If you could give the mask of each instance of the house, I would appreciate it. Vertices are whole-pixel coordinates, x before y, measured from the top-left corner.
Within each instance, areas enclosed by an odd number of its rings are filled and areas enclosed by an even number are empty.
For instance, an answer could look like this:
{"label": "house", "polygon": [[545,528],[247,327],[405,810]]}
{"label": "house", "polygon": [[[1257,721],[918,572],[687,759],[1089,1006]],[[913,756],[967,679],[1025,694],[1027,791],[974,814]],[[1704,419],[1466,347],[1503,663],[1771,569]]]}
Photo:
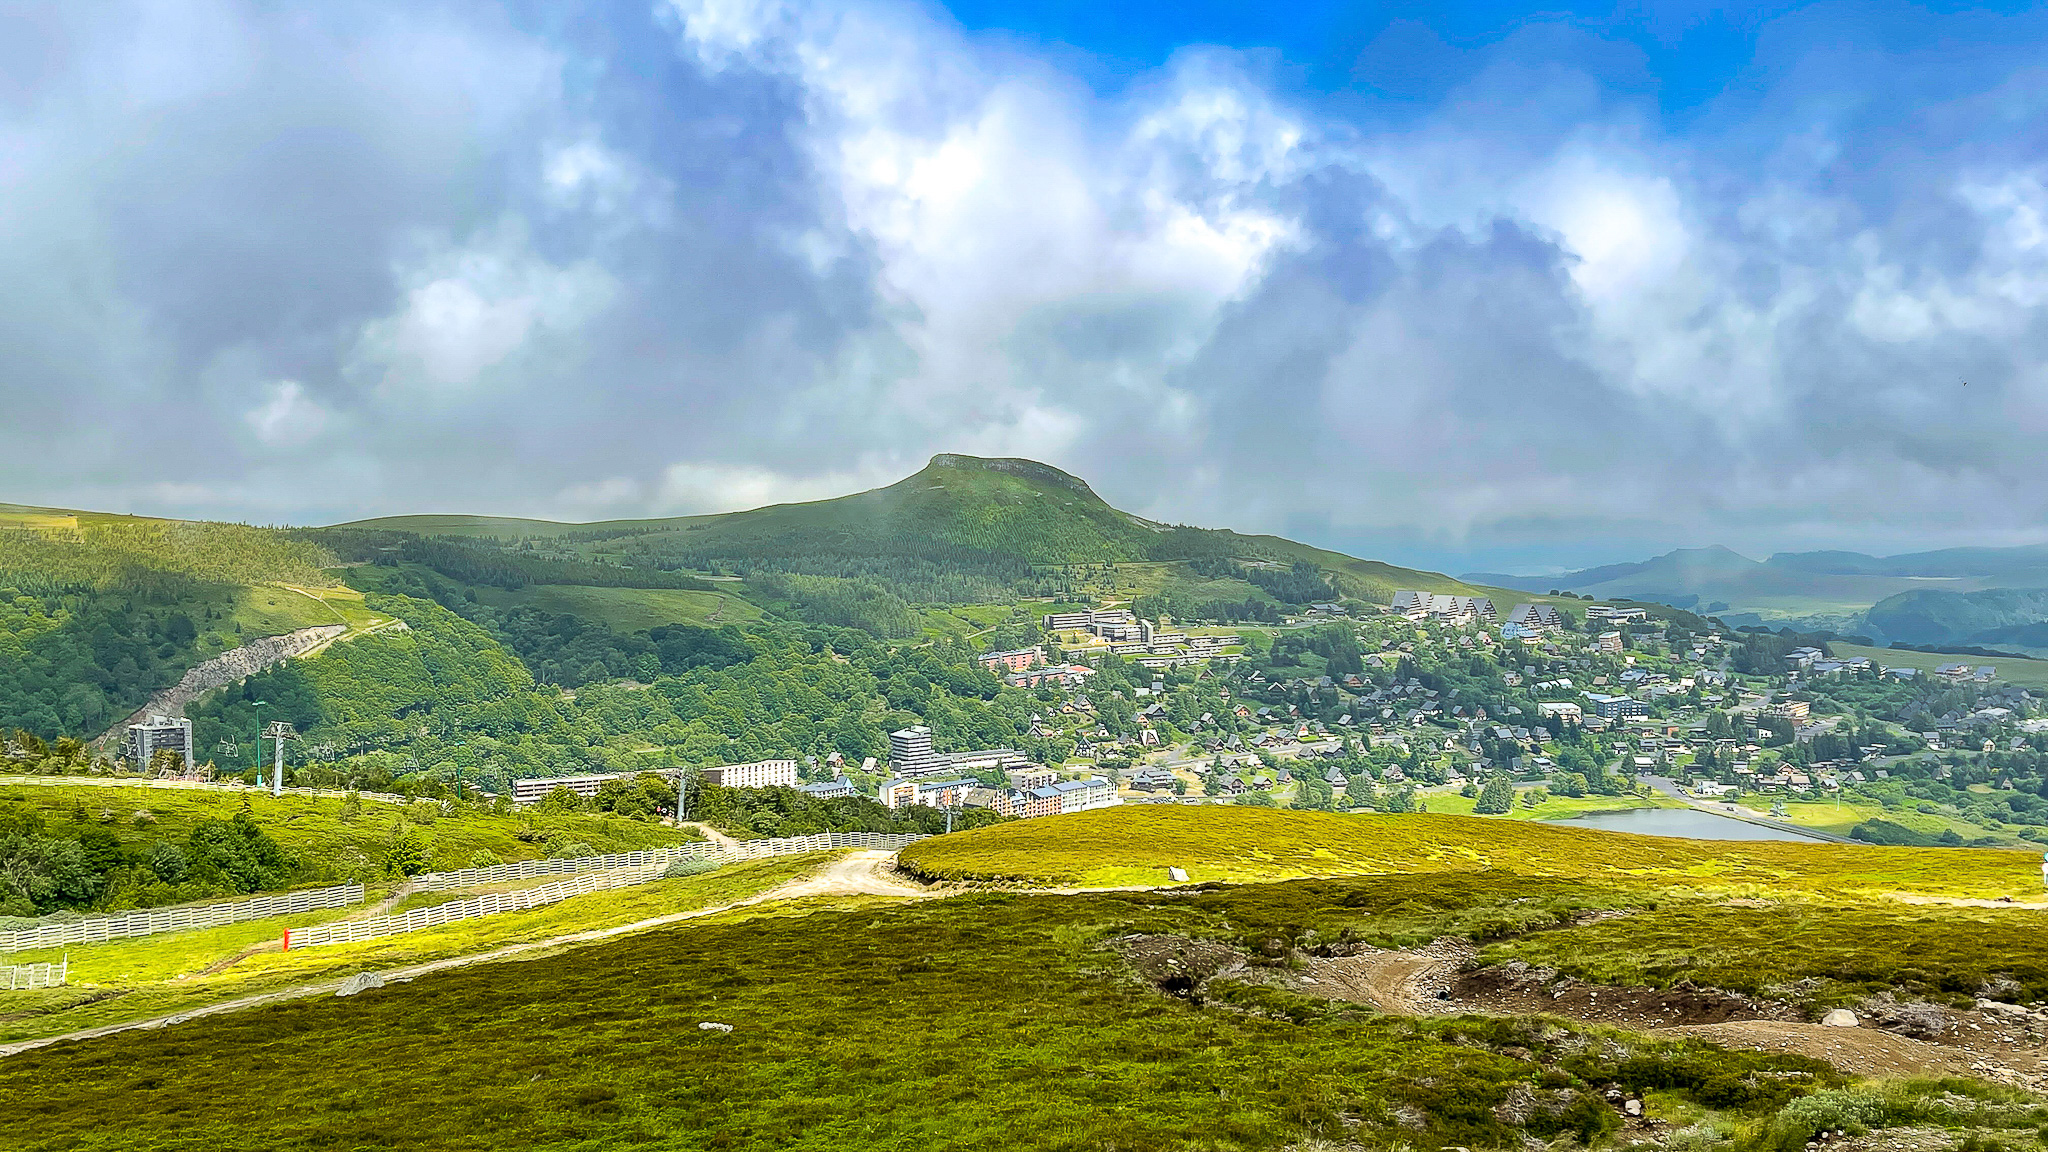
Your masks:
{"label": "house", "polygon": [[1149,792],[1171,792],[1178,778],[1166,768],[1148,767],[1138,771],[1131,777],[1131,786],[1134,790]]}
{"label": "house", "polygon": [[1622,653],[1624,647],[1621,631],[1607,631],[1598,634],[1595,644],[1596,650],[1604,654],[1610,654],[1617,655]]}
{"label": "house", "polygon": [[831,780],[800,785],[799,790],[813,797],[824,799],[855,796],[856,792],[853,782],[844,775],[840,775]]}

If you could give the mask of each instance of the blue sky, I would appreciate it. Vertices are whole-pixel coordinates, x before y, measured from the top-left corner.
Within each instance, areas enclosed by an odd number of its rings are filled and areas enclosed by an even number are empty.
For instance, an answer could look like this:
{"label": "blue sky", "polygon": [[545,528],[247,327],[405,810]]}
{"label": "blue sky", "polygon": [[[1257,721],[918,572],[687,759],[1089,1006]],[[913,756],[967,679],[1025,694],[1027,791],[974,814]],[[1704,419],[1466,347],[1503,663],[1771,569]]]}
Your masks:
{"label": "blue sky", "polygon": [[[1084,475],[1116,504],[1158,519],[1280,532],[1354,552],[1457,570],[1581,565],[1718,541],[1747,552],[2039,542],[2048,508],[2048,167],[2048,9],[1859,3],[1522,9],[1488,5],[930,5],[882,0],[454,0],[384,7],[188,0],[179,3],[11,4],[0,16],[0,399],[0,500],[303,524],[418,510],[584,519],[725,510],[887,484],[940,450],[1037,457]],[[109,413],[160,435],[150,451],[110,432]]]}

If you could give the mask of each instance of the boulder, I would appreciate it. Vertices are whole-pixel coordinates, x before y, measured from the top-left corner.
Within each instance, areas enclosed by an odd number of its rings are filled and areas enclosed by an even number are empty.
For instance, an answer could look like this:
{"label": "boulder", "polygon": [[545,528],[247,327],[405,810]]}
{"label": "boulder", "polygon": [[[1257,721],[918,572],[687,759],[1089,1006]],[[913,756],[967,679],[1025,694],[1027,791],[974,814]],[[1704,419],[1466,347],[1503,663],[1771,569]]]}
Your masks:
{"label": "boulder", "polygon": [[1630,1098],[1623,1103],[1623,1112],[1630,1117],[1640,1117],[1643,1113],[1643,1104],[1640,1099]]}
{"label": "boulder", "polygon": [[700,1022],[698,1027],[702,1030],[728,1034],[734,1030],[733,1026],[729,1024],[713,1022]]}
{"label": "boulder", "polygon": [[1831,1011],[1822,1017],[1820,1022],[1823,1026],[1838,1027],[1857,1027],[1861,1024],[1855,1013],[1847,1009],[1839,1008]]}
{"label": "boulder", "polygon": [[345,980],[335,995],[341,997],[352,996],[368,990],[383,987],[385,982],[380,973],[366,972],[354,975]]}

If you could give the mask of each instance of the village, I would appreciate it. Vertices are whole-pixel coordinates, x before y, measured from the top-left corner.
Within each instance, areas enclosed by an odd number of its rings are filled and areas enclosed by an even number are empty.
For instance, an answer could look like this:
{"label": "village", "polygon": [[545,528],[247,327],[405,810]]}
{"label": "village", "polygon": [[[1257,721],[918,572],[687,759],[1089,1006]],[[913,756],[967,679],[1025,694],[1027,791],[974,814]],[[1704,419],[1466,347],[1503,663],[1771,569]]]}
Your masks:
{"label": "village", "polygon": [[1009,775],[969,777],[938,764],[894,766],[883,800],[987,806],[1009,816],[1075,809],[1019,799],[1035,788],[1067,788],[1075,806],[1114,803],[1238,803],[1309,808],[1559,816],[1632,804],[1709,804],[1783,818],[1803,803],[1860,799],[1960,837],[2042,838],[2048,806],[2028,792],[2000,796],[2048,750],[2048,721],[2036,696],[1975,661],[1897,667],[1760,631],[1734,631],[1657,604],[1532,602],[1501,610],[1487,598],[1400,590],[1388,604],[1313,604],[1278,629],[1214,628],[1139,618],[1122,606],[1042,615],[1040,645],[983,653],[981,664],[1045,700],[1030,734],[1068,752],[1049,766],[1013,761],[985,765]]}

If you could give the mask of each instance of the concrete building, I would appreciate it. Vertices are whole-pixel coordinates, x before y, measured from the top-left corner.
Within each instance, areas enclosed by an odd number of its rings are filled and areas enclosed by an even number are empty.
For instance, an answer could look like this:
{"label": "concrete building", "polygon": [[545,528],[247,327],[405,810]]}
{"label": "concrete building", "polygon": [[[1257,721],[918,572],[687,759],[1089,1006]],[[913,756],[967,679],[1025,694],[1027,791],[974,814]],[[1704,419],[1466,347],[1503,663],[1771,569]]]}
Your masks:
{"label": "concrete building", "polygon": [[1596,693],[1588,693],[1587,698],[1593,705],[1598,716],[1609,719],[1648,715],[1648,706],[1642,702],[1625,695],[1611,695]]}
{"label": "concrete building", "polygon": [[1617,630],[1603,632],[1598,635],[1596,641],[1596,648],[1600,653],[1617,655],[1623,653],[1623,643],[1622,634]]}
{"label": "concrete building", "polygon": [[898,776],[911,776],[927,769],[933,757],[931,731],[927,726],[917,725],[890,733],[890,760],[893,771]]}
{"label": "concrete building", "polygon": [[919,805],[936,808],[964,807],[969,792],[983,787],[979,780],[969,777],[938,779],[907,779],[899,777],[883,782],[878,791],[878,798],[883,805],[892,809],[912,805]]}
{"label": "concrete building", "polygon": [[828,799],[853,796],[857,794],[856,788],[850,779],[842,775],[828,781],[817,782],[801,785],[799,790],[813,797]]}
{"label": "concrete building", "polygon": [[990,671],[1020,672],[1043,663],[1044,657],[1042,649],[1036,646],[1024,649],[986,653],[978,657],[979,663]]}
{"label": "concrete building", "polygon": [[1065,814],[1121,804],[1110,781],[1100,777],[1091,777],[1081,780],[1060,781],[1050,786],[1058,798],[1058,813]]}
{"label": "concrete building", "polygon": [[147,770],[157,751],[170,751],[179,755],[178,771],[189,771],[195,763],[192,720],[186,718],[151,715],[145,723],[128,725],[125,751],[138,770]]}
{"label": "concrete building", "polygon": [[1561,629],[1564,625],[1564,618],[1558,610],[1547,604],[1528,603],[1519,605],[1510,611],[1507,622],[1523,632],[1533,635],[1542,635]]}
{"label": "concrete building", "polygon": [[[518,779],[513,782],[512,798],[515,805],[528,805],[539,802],[557,788],[566,788],[580,797],[587,799],[595,797],[605,782],[621,779],[632,779],[644,773],[638,772],[595,774],[575,776]],[[649,771],[673,780],[683,770],[671,767]]]}
{"label": "concrete building", "polygon": [[701,775],[706,784],[735,788],[796,787],[799,783],[796,760],[765,760],[745,764],[720,766],[703,769]]}
{"label": "concrete building", "polygon": [[1122,625],[1135,623],[1135,618],[1127,608],[1067,613],[1049,614],[1042,616],[1042,628],[1048,633],[1066,631],[1089,631],[1098,625]]}

